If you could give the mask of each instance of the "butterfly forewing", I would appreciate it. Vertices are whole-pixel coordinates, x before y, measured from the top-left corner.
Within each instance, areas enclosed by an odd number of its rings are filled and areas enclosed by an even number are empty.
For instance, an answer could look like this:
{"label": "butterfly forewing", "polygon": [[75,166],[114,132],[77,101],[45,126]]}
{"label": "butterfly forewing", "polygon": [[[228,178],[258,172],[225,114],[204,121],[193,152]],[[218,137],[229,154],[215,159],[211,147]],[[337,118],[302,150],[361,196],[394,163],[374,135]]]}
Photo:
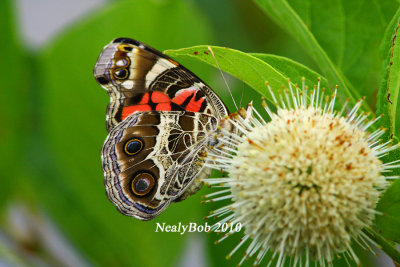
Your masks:
{"label": "butterfly forewing", "polygon": [[198,77],[177,62],[158,51],[138,41],[127,38],[117,38],[104,48],[95,66],[94,73],[97,82],[107,90],[111,100],[107,112],[107,127],[108,131],[134,111],[147,111],[151,110],[166,111],[188,111],[206,113],[221,118],[227,114],[227,109],[219,97]]}

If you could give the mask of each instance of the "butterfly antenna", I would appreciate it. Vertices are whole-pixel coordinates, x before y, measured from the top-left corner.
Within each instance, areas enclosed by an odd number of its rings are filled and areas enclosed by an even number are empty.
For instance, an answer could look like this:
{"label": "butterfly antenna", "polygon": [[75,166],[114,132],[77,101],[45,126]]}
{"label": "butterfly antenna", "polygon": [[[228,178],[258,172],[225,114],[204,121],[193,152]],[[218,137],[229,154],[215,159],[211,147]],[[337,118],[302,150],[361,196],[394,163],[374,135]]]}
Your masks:
{"label": "butterfly antenna", "polygon": [[213,52],[211,47],[209,46],[208,45],[208,49],[213,57],[217,65],[219,70],[226,85],[226,87],[227,87],[234,104],[237,110],[238,110],[238,107],[236,103],[232,93],[228,84],[224,76],[223,72],[220,67],[218,62]]}

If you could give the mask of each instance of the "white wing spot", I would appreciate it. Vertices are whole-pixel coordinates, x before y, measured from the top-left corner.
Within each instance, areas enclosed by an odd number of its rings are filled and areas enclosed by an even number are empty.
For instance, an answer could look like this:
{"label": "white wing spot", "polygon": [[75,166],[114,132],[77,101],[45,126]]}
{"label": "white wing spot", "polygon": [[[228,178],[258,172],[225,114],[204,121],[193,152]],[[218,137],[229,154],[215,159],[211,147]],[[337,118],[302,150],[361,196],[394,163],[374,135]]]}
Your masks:
{"label": "white wing spot", "polygon": [[115,63],[117,67],[118,66],[125,66],[126,65],[126,61],[124,60],[119,60]]}
{"label": "white wing spot", "polygon": [[124,81],[121,85],[125,88],[128,89],[132,89],[134,84],[135,83],[131,80],[126,80],[128,81]]}

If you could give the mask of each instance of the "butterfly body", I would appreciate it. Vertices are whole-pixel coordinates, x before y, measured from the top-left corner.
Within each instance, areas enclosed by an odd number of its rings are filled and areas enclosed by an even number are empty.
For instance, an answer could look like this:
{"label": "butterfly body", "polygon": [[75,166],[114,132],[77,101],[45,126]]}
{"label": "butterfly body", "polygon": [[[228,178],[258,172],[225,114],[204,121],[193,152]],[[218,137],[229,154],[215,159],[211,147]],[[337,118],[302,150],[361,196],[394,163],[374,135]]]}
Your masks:
{"label": "butterfly body", "polygon": [[97,82],[106,89],[110,97],[110,102],[107,109],[106,127],[109,134],[102,148],[102,165],[105,176],[104,181],[107,195],[121,213],[144,220],[150,220],[159,214],[173,201],[179,201],[196,192],[200,187],[195,178],[208,175],[210,171],[201,166],[201,156],[215,140],[213,136],[222,118],[228,114],[228,110],[220,99],[207,85],[191,72],[172,59],[158,51],[138,41],[127,38],[117,38],[104,48],[95,66],[94,73]]}

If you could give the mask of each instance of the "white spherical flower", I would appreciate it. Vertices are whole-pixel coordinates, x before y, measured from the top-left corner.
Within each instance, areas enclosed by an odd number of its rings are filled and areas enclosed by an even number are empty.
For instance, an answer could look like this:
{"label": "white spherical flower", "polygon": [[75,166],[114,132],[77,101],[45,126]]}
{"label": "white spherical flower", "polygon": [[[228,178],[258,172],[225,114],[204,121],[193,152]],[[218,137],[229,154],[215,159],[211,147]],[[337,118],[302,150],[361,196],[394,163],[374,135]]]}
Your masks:
{"label": "white spherical flower", "polygon": [[[311,260],[318,262],[322,265],[330,264],[336,254],[341,253],[348,259],[359,261],[350,245],[352,240],[367,248],[369,239],[362,230],[372,225],[376,212],[375,207],[381,193],[388,185],[387,178],[382,173],[398,166],[393,163],[383,164],[379,158],[398,146],[391,146],[390,142],[380,143],[379,137],[384,133],[384,129],[378,129],[370,133],[366,130],[378,119],[367,121],[367,114],[356,114],[362,104],[362,99],[344,116],[345,104],[340,112],[334,112],[336,92],[327,98],[319,89],[319,83],[309,95],[303,81],[302,94],[297,87],[294,93],[289,82],[290,91],[279,96],[279,104],[270,87],[268,87],[278,110],[274,114],[264,102],[264,107],[271,119],[267,124],[251,104],[246,111],[242,110],[236,115],[226,119],[225,123],[232,125],[233,129],[221,129],[218,138],[221,145],[213,147],[207,158],[207,166],[226,171],[230,177],[204,179],[205,183],[225,189],[208,195],[211,201],[231,199],[232,203],[213,212],[209,217],[217,216],[223,219],[219,222],[241,223],[245,229],[245,235],[228,256],[229,257],[248,241],[250,243],[240,264],[247,258],[255,255],[255,264],[259,264],[268,251],[272,252],[278,266],[282,266],[290,255],[295,265],[309,265]],[[230,235],[228,234],[222,237],[221,241]]]}

